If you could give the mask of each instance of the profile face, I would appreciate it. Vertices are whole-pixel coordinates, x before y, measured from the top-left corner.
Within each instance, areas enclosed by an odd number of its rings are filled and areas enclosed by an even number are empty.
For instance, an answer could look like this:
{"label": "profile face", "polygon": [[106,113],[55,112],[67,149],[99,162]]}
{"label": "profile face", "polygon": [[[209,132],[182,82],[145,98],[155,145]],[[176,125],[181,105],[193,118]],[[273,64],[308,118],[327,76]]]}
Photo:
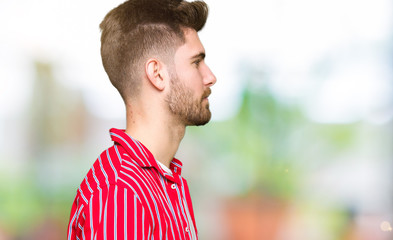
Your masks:
{"label": "profile face", "polygon": [[167,97],[167,101],[171,112],[179,118],[179,120],[187,126],[192,125],[196,125],[197,126],[206,124],[210,120],[211,116],[209,105],[208,97],[211,93],[210,87],[215,84],[216,78],[204,61],[205,55],[205,50],[195,30],[187,28],[184,33],[185,35],[185,43],[177,49],[174,58],[174,71],[172,71],[171,78],[170,91]]}

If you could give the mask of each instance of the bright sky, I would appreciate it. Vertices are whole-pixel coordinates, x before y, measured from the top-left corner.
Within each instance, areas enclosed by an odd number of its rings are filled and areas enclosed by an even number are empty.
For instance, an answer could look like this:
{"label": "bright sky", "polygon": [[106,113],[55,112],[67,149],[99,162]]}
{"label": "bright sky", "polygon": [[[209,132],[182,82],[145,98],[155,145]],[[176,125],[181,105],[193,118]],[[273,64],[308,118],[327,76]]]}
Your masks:
{"label": "bright sky", "polygon": [[[393,117],[392,63],[390,55],[389,40],[392,36],[393,10],[392,2],[387,0],[245,0],[240,2],[232,0],[206,0],[211,10],[207,25],[200,35],[207,51],[207,62],[218,78],[211,97],[213,120],[225,119],[235,113],[239,105],[241,91],[244,85],[241,76],[240,65],[253,67],[259,71],[267,73],[269,77],[265,79],[255,79],[255,84],[267,84],[283,102],[301,104],[306,114],[314,121],[336,123],[366,119],[376,123],[384,123]],[[2,33],[0,40],[0,118],[7,116],[15,116],[26,110],[27,102],[31,93],[33,71],[32,61],[37,59],[54,63],[56,77],[66,86],[83,91],[90,111],[99,116],[104,117],[124,118],[123,104],[117,92],[111,85],[102,67],[99,51],[99,23],[108,11],[123,1],[117,0],[96,1],[90,0],[79,1],[73,0],[64,1],[56,0],[23,0],[19,1],[3,0],[0,4],[0,28]]]}

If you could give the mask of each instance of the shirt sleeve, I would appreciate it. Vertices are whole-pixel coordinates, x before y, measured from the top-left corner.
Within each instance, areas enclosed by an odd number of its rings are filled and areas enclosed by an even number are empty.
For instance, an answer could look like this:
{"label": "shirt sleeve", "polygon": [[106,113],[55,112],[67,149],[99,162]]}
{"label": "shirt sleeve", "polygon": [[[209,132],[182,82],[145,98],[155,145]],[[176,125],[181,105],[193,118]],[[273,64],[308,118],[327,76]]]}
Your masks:
{"label": "shirt sleeve", "polygon": [[150,239],[152,232],[152,228],[150,219],[145,210],[138,196],[130,189],[114,185],[116,186],[110,186],[108,195],[106,202],[103,206],[102,217],[99,226],[96,231],[97,240],[103,239],[112,240],[116,239],[118,240],[133,239],[137,240],[142,239]]}
{"label": "shirt sleeve", "polygon": [[82,233],[80,228],[77,226],[81,224],[80,223],[81,212],[83,211],[84,207],[83,205],[79,205],[79,198],[78,193],[74,200],[71,211],[69,224],[68,225],[67,236],[67,240],[71,240],[76,239],[76,238],[78,235],[82,235],[85,233]]}

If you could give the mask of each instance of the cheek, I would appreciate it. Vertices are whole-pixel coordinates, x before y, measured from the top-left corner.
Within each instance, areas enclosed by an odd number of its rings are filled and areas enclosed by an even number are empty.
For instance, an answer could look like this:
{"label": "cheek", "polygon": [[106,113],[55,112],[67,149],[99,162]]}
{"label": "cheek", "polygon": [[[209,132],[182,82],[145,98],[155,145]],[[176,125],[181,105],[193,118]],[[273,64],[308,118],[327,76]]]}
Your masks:
{"label": "cheek", "polygon": [[202,94],[204,90],[203,79],[203,78],[199,71],[194,71],[194,72],[191,77],[190,75],[189,81],[188,83],[190,88],[193,90],[196,95],[198,95]]}
{"label": "cheek", "polygon": [[198,91],[198,89],[203,89],[203,79],[202,72],[197,69],[196,67],[192,66],[191,67],[180,69],[178,69],[178,76],[179,80],[183,82],[186,86],[190,88],[194,91]]}

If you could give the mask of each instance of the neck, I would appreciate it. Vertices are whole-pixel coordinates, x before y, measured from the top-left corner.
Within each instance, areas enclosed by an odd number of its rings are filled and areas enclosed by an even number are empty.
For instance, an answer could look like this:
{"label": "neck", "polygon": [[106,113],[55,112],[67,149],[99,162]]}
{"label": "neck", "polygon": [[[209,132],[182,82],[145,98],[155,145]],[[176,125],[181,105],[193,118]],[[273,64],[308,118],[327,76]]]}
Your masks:
{"label": "neck", "polygon": [[[131,111],[131,107],[127,106],[127,120],[126,133],[141,142],[145,146],[146,146],[153,155],[156,160],[161,162],[169,168],[169,166],[177,151],[180,143],[184,136],[185,132],[185,126],[169,118],[161,111],[142,111],[147,108],[141,108]],[[154,114],[150,113],[154,112]]]}

